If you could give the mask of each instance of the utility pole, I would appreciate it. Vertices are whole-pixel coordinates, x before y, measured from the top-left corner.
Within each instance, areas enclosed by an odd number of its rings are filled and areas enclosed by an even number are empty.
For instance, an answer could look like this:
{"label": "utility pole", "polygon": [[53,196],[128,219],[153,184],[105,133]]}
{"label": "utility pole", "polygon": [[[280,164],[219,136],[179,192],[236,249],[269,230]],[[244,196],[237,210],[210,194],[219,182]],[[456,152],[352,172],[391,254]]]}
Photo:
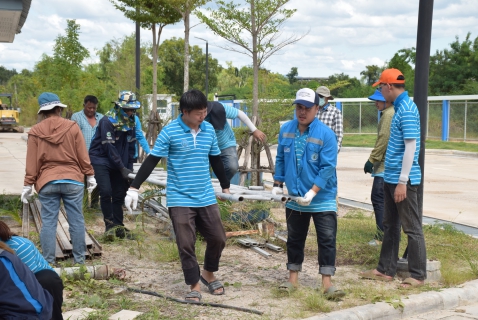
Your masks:
{"label": "utility pole", "polygon": [[206,42],[206,66],[205,70],[206,74],[205,87],[205,91],[206,99],[208,96],[208,41],[202,38],[196,37],[198,39],[202,40]]}
{"label": "utility pole", "polygon": [[422,179],[417,191],[419,212],[423,217],[423,189],[424,183],[425,151],[426,129],[428,119],[427,115],[428,95],[429,71],[429,65],[431,40],[433,9],[433,0],[420,0],[419,6],[417,34],[416,55],[415,77],[414,92],[414,101],[418,108],[420,115],[421,132],[420,141],[419,165],[421,169]]}
{"label": "utility pole", "polygon": [[[136,23],[136,30],[135,34],[136,38],[136,42],[135,61],[136,81],[136,91],[139,96],[141,83],[140,82],[140,24],[137,20]],[[139,5],[136,9],[137,14],[139,15]]]}

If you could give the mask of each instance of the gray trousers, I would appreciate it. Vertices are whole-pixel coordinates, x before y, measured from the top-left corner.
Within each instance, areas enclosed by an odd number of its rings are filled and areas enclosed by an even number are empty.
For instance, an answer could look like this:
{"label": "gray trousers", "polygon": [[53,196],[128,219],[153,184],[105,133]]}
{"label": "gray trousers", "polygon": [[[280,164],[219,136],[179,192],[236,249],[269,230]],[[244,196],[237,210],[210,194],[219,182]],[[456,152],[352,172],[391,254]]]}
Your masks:
{"label": "gray trousers", "polygon": [[218,205],[214,204],[206,207],[172,207],[168,208],[169,213],[176,236],[176,240],[186,284],[193,285],[199,282],[200,272],[195,252],[196,230],[203,236],[207,243],[206,247],[204,263],[204,270],[211,272],[218,271],[220,258],[226,242],[226,235],[222,224]]}
{"label": "gray trousers", "polygon": [[424,237],[422,227],[422,214],[418,209],[417,190],[418,186],[412,186],[408,181],[407,188],[407,195],[406,199],[398,203],[394,202],[394,194],[397,184],[384,183],[384,202],[385,206],[384,211],[383,224],[384,232],[382,246],[377,271],[393,277],[396,273],[400,238],[401,225],[408,238],[408,266],[411,277],[418,280],[422,280],[426,279],[426,250]]}

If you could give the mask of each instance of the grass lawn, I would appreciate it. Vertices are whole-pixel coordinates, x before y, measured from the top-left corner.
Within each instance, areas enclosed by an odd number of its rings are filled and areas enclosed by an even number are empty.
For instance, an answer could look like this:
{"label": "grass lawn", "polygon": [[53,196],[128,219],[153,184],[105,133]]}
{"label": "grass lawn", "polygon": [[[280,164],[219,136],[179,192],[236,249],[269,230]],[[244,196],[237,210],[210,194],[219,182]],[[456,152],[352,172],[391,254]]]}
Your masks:
{"label": "grass lawn", "polygon": [[[472,152],[478,152],[478,144],[474,143],[464,142],[447,142],[435,140],[426,140],[425,145],[426,149],[442,149],[463,151]],[[342,145],[345,147],[374,147],[376,139],[376,134],[364,134],[350,135],[346,134],[344,136]]]}

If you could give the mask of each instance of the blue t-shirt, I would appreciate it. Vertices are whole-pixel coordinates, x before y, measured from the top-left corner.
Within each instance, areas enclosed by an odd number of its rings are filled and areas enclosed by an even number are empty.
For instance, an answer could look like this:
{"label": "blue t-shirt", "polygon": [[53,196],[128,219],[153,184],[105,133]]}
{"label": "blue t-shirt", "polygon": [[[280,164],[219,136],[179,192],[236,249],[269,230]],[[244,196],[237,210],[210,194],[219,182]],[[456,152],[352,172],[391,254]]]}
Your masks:
{"label": "blue t-shirt", "polygon": [[41,254],[33,243],[33,242],[28,239],[22,237],[16,236],[12,236],[11,239],[5,242],[16,254],[25,265],[34,273],[46,269],[54,271],[51,267]]}
{"label": "blue t-shirt", "polygon": [[215,132],[213,126],[207,122],[202,122],[196,136],[191,130],[182,120],[182,114],[162,129],[151,152],[154,157],[167,157],[167,185],[166,190],[168,207],[204,207],[217,203],[213,186],[212,186],[209,168],[209,155],[215,156],[220,155]]}
{"label": "blue t-shirt", "polygon": [[[223,150],[227,148],[236,146],[236,141],[234,133],[231,127],[227,121],[226,122],[222,130],[215,130],[218,142],[219,150]],[[239,110],[231,106],[223,105],[225,110],[226,119],[236,119],[238,116]],[[206,119],[207,122],[207,116]]]}
{"label": "blue t-shirt", "polygon": [[421,181],[421,171],[418,162],[418,158],[420,150],[420,118],[417,106],[409,97],[407,90],[397,97],[394,103],[395,114],[393,116],[390,128],[390,136],[386,152],[384,176],[384,182],[392,184],[398,184],[399,178],[401,172],[405,146],[404,139],[416,139],[416,147],[413,162],[409,176],[411,185],[419,185]]}

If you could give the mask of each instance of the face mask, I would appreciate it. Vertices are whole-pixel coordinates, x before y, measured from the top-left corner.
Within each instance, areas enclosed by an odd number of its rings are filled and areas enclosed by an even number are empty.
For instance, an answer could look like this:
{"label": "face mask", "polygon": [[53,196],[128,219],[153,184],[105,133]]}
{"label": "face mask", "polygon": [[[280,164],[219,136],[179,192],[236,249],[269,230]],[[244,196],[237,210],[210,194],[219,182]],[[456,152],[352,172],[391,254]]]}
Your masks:
{"label": "face mask", "polygon": [[325,98],[323,97],[319,97],[319,106],[324,106],[325,104]]}

